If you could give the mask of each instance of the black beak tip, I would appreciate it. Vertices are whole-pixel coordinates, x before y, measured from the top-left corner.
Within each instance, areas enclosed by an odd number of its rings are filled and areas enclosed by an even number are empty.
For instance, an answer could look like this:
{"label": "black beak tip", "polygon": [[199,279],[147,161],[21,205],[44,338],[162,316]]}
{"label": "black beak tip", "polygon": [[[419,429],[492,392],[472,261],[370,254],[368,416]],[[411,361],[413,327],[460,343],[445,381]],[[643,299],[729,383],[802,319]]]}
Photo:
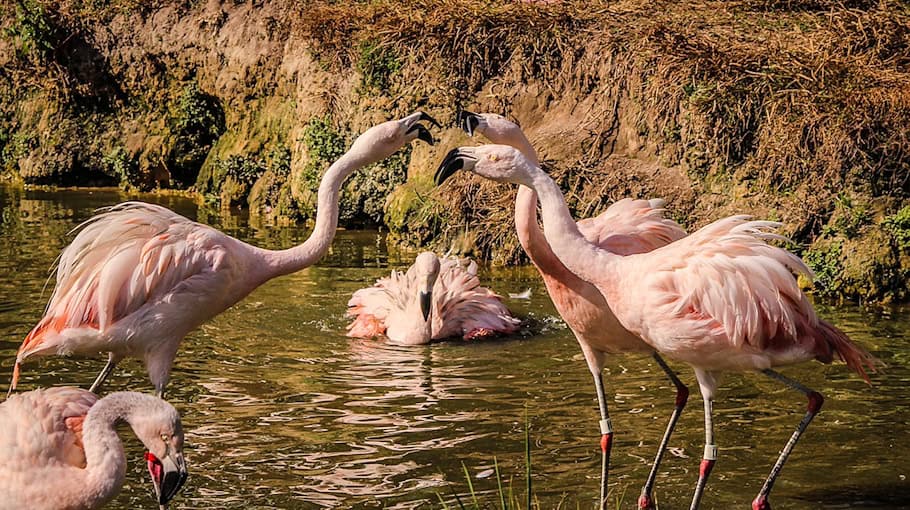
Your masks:
{"label": "black beak tip", "polygon": [[442,126],[432,117],[424,112],[420,112],[420,116],[419,119],[425,121],[429,122],[437,128],[442,128]]}
{"label": "black beak tip", "polygon": [[428,320],[430,312],[432,301],[432,294],[420,291],[419,296],[420,306],[424,321]]}
{"label": "black beak tip", "polygon": [[417,139],[421,140],[430,145],[431,146],[435,145],[435,141],[432,135],[428,129],[422,125],[418,124],[416,127],[417,133]]}
{"label": "black beak tip", "polygon": [[434,182],[438,186],[445,182],[449,177],[459,170],[463,168],[464,163],[458,148],[451,150],[446,156],[435,173]]}
{"label": "black beak tip", "polygon": [[478,114],[465,110],[459,110],[456,117],[458,125],[470,136],[474,136],[474,131],[479,124],[479,118]]}

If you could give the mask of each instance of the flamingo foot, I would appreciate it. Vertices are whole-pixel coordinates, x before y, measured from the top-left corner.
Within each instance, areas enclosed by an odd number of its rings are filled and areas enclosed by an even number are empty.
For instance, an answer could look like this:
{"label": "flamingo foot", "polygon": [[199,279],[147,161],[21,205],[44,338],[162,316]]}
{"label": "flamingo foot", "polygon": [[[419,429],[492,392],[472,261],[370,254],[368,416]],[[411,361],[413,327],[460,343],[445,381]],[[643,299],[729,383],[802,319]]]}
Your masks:
{"label": "flamingo foot", "polygon": [[771,510],[771,506],[767,499],[767,497],[763,495],[759,495],[752,503],[752,510]]}
{"label": "flamingo foot", "polygon": [[655,503],[650,494],[642,493],[638,500],[638,508],[641,510],[653,510],[656,508]]}

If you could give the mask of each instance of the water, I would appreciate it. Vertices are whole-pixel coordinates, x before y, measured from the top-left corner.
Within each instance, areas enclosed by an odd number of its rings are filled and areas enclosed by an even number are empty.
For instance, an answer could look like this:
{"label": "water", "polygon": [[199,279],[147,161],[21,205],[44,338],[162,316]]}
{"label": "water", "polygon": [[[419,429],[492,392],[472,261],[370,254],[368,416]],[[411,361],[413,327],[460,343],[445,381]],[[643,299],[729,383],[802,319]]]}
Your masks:
{"label": "water", "polygon": [[[599,436],[594,388],[574,338],[558,319],[536,274],[531,268],[487,269],[481,279],[501,294],[532,288],[531,301],[507,300],[508,306],[531,325],[512,338],[482,343],[445,342],[413,349],[345,338],[345,304],[353,291],[413,259],[414,254],[388,248],[380,233],[341,231],[329,255],[319,265],[269,283],[183,340],[167,397],[181,411],[186,429],[190,480],[171,508],[441,508],[440,497],[457,509],[453,493],[470,502],[463,463],[483,504],[493,509],[499,502],[492,462],[497,459],[507,492],[524,495],[524,426],[530,423],[534,492],[541,508],[593,508],[598,494]],[[827,395],[826,405],[786,466],[771,497],[776,509],[910,508],[910,474],[909,315],[902,311],[819,306],[821,313],[890,365],[869,387],[842,366],[809,363],[782,371]],[[23,191],[0,187],[0,370],[8,375],[19,342],[40,316],[51,290],[42,291],[50,265],[68,239],[67,232],[97,208],[130,198],[115,191]],[[802,397],[761,376],[732,374],[725,379],[716,404],[715,420],[720,455],[701,508],[747,508],[806,406]],[[674,390],[647,356],[611,358],[605,377],[616,432],[611,479],[611,503],[633,508],[673,404]],[[659,474],[656,493],[661,509],[688,508],[703,446],[702,411],[693,375],[685,366],[674,364],[694,392]],[[208,211],[181,197],[143,196],[253,243],[274,248],[291,246],[308,236],[305,229],[252,225],[245,216]],[[24,366],[23,389],[66,384],[88,386],[103,364],[102,358],[85,360],[52,358]],[[126,486],[111,508],[155,508],[139,442],[122,427],[130,465]],[[142,365],[130,360],[117,369],[106,390],[152,391]]]}

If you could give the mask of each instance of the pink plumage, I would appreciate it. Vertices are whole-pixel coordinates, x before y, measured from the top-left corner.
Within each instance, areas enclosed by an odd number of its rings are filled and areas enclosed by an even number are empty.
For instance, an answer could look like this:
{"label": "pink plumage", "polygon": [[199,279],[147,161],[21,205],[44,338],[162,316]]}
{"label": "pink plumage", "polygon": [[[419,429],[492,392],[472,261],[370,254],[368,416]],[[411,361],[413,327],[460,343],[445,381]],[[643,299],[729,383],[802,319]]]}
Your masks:
{"label": "pink plumage", "polygon": [[[348,315],[355,318],[349,327],[347,335],[353,337],[368,337],[387,334],[393,343],[414,345],[427,343],[431,340],[455,337],[474,339],[517,331],[520,321],[512,316],[497,294],[480,285],[476,263],[450,258],[437,258],[433,253],[425,252],[418,256],[418,261],[405,272],[393,271],[390,276],[382,278],[372,286],[356,291],[348,303]],[[432,297],[428,320],[421,316],[418,300],[422,284]],[[422,257],[430,267],[435,259],[436,266],[423,271],[419,262]]]}
{"label": "pink plumage", "polygon": [[311,266],[328,250],[337,227],[339,190],[344,179],[355,170],[387,157],[417,137],[432,144],[432,136],[419,121],[432,119],[420,111],[403,118],[374,125],[355,140],[350,149],[328,168],[319,187],[316,226],[307,241],[297,247],[278,251],[260,249],[156,205],[130,201],[107,209],[81,225],[73,242],[62,251],[56,271],[56,286],[44,316],[23,341],[16,358],[10,392],[17,386],[22,362],[36,356],[109,353],[109,362],[91,387],[96,390],[120,360],[128,356],[143,359],[158,394],[163,395],[180,341],[196,327],[230,307],[267,280]]}
{"label": "pink plumage", "polygon": [[[774,232],[781,226],[776,222],[752,221],[746,216],[734,216],[717,221],[684,238],[648,252],[621,256],[590,242],[572,219],[559,186],[534,162],[512,147],[502,145],[456,148],[446,158],[437,173],[437,183],[457,169],[466,169],[493,180],[518,183],[535,189],[540,199],[546,240],[566,270],[593,285],[624,329],[659,352],[687,362],[694,367],[705,406],[705,449],[690,509],[697,509],[717,457],[712,415],[719,374],[724,371],[758,371],[807,397],[807,412],[788,441],[752,505],[753,510],[771,510],[768,496],[780,472],[802,433],[822,407],[823,397],[819,393],[771,369],[813,359],[827,363],[838,357],[868,382],[867,370],[874,370],[878,360],[836,328],[820,319],[797,284],[796,275],[811,276],[811,272],[797,256],[768,242],[786,239]],[[638,502],[641,509],[654,508],[649,488],[655,469]],[[663,445],[688,394],[681,393]]]}
{"label": "pink plumage", "polygon": [[70,387],[60,387],[28,392],[12,396],[0,405],[0,494],[3,498],[0,507],[36,510],[72,510],[100,508],[118,493],[126,477],[126,460],[115,427],[123,421],[129,423],[137,435],[150,450],[164,459],[172,478],[153,478],[157,500],[164,505],[176,494],[186,477],[186,470],[182,455],[183,434],[178,414],[171,405],[153,396],[127,392],[114,393],[102,399],[88,391]]}

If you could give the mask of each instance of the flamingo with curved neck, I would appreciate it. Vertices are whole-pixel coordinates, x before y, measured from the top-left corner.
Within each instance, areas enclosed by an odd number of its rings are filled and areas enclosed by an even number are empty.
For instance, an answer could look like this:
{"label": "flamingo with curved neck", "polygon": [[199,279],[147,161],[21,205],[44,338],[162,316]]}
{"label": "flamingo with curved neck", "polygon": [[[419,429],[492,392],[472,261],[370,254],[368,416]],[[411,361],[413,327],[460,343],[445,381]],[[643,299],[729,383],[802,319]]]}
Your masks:
{"label": "flamingo with curved neck", "polygon": [[[600,410],[601,446],[602,454],[600,496],[601,507],[606,506],[610,454],[613,440],[613,430],[608,410],[602,375],[607,355],[623,352],[649,352],[677,389],[676,405],[658,449],[654,463],[639,500],[640,508],[653,508],[652,491],[660,463],[676,423],[686,403],[689,390],[650,345],[622,327],[598,289],[569,270],[554,253],[539,225],[537,209],[538,198],[536,190],[520,184],[515,203],[515,224],[519,241],[540,274],[557,311],[575,335],[594,380]],[[623,255],[647,252],[686,236],[685,230],[673,221],[663,217],[662,201],[624,199],[613,204],[597,217],[582,220],[576,223],[587,240],[612,253]],[[478,114],[462,110],[457,115],[459,125],[470,135],[480,133],[494,143],[512,146],[520,151],[532,166],[540,166],[536,152],[519,126],[503,116],[489,113]]]}
{"label": "flamingo with curved neck", "polygon": [[315,229],[303,244],[289,249],[273,251],[255,247],[157,205],[135,202],[116,205],[86,221],[72,243],[62,251],[56,273],[57,282],[45,315],[27,336],[18,351],[10,391],[16,388],[21,364],[30,358],[55,354],[84,354],[109,353],[108,362],[90,389],[95,392],[122,358],[129,356],[143,359],[158,396],[164,393],[179,343],[186,334],[247,296],[253,290],[270,279],[306,268],[320,259],[330,247],[338,222],[338,201],[341,184],[347,176],[358,169],[384,159],[416,138],[433,144],[431,133],[418,121],[426,120],[438,125],[425,113],[417,112],[402,119],[385,122],[368,129],[354,141],[350,149],[327,169],[319,188]]}
{"label": "flamingo with curved neck", "polygon": [[745,216],[734,216],[716,221],[685,238],[644,254],[618,256],[587,241],[573,220],[558,186],[547,174],[512,147],[500,145],[458,148],[448,154],[436,174],[437,185],[461,168],[489,179],[525,185],[537,191],[542,207],[545,236],[554,253],[567,268],[599,289],[622,326],[661,353],[690,364],[695,370],[705,405],[706,445],[690,510],[697,508],[718,455],[711,418],[719,374],[725,371],[758,371],[804,394],[808,400],[807,412],[783,450],[752,505],[753,510],[771,510],[768,496],[783,466],[801,435],[824,403],[821,394],[776,372],[771,368],[814,359],[828,364],[838,357],[868,382],[867,369],[875,369],[876,359],[832,325],[818,318],[811,304],[796,283],[793,273],[811,276],[811,271],[798,257],[765,241],[784,239],[772,231],[781,225],[771,222],[751,221]]}
{"label": "flamingo with curved neck", "polygon": [[126,478],[126,460],[123,447],[115,429],[120,422],[127,422],[149,451],[146,456],[158,504],[165,506],[177,493],[188,476],[182,451],[184,437],[179,415],[170,404],[150,395],[131,392],[117,392],[100,399],[91,392],[71,387],[59,387],[14,395],[0,405],[0,492],[3,496],[2,507],[41,510],[70,510],[99,508],[118,494]]}

